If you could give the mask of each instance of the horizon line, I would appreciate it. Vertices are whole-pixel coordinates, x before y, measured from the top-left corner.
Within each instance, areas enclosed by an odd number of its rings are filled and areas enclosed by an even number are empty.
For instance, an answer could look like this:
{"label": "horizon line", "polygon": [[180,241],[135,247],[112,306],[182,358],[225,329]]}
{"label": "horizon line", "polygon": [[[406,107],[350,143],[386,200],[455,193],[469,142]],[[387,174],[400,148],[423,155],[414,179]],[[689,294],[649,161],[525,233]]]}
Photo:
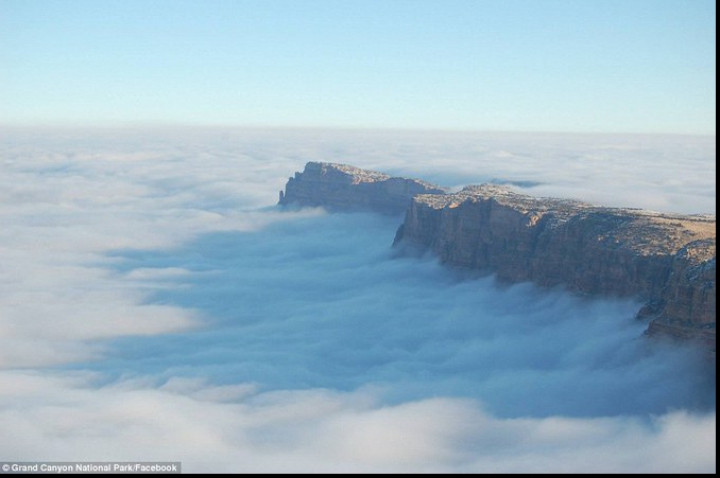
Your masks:
{"label": "horizon line", "polygon": [[504,129],[478,128],[415,127],[383,126],[363,126],[289,125],[236,124],[224,123],[157,122],[131,122],[125,121],[96,123],[76,122],[9,123],[0,121],[0,130],[55,130],[59,131],[106,130],[124,130],[129,131],[147,129],[176,130],[236,130],[289,131],[345,132],[406,133],[484,134],[572,135],[623,136],[669,136],[716,137],[716,131],[709,133],[627,131],[553,130]]}

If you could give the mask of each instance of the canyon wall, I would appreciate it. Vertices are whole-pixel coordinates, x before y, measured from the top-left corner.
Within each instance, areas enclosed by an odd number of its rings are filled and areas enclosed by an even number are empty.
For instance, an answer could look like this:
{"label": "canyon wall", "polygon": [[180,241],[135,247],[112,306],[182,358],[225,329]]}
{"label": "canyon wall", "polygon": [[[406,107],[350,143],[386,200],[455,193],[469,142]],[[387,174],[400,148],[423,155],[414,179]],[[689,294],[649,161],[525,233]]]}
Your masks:
{"label": "canyon wall", "polygon": [[562,285],[571,290],[588,294],[621,297],[637,297],[647,302],[638,315],[652,320],[648,330],[649,335],[701,340],[714,349],[716,314],[715,217],[663,214],[633,209],[595,207],[581,202],[525,196],[495,185],[469,186],[459,193],[436,196],[419,195],[414,199],[396,236],[395,245],[407,245],[432,250],[443,262],[451,265],[494,272],[499,279],[512,282],[531,281],[543,286]]}
{"label": "canyon wall", "polygon": [[323,207],[331,211],[367,211],[399,215],[405,212],[410,205],[412,198],[418,194],[445,194],[445,189],[420,180],[401,178],[340,164],[316,162],[308,162],[303,172],[299,172],[289,179],[284,192],[280,192],[279,204],[284,205],[296,204],[302,206]]}
{"label": "canyon wall", "polygon": [[633,209],[599,207],[576,201],[526,196],[499,185],[470,186],[455,194],[421,181],[396,178],[347,166],[309,162],[304,171],[288,181],[286,192],[280,195],[280,204],[296,203],[307,206],[319,206],[338,211],[371,210],[386,213],[405,211],[405,219],[395,236],[394,247],[433,251],[447,265],[494,272],[500,280],[512,282],[531,281],[542,286],[563,286],[575,292],[615,297],[637,297],[646,303],[637,315],[650,321],[647,335],[703,342],[714,354],[716,318],[715,216],[665,214]]}

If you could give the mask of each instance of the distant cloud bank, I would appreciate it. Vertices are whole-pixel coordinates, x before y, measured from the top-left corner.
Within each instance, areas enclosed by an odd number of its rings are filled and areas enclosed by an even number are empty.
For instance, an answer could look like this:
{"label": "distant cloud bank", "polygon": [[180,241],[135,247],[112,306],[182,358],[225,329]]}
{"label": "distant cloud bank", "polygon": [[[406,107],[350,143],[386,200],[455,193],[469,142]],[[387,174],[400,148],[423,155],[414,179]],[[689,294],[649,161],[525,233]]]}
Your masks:
{"label": "distant cloud bank", "polygon": [[0,445],[7,460],[182,460],[184,471],[293,472],[714,472],[716,467],[715,374],[690,351],[640,339],[644,324],[634,321],[635,302],[578,298],[561,291],[496,284],[492,277],[467,277],[439,266],[433,258],[396,258],[390,246],[398,220],[363,214],[330,216],[320,209],[284,211],[274,206],[287,178],[309,161],[332,161],[423,179],[451,187],[492,180],[508,182],[535,195],[573,197],[601,204],[688,213],[715,213],[715,137],[605,136],[228,129],[48,131],[0,129],[0,284]]}

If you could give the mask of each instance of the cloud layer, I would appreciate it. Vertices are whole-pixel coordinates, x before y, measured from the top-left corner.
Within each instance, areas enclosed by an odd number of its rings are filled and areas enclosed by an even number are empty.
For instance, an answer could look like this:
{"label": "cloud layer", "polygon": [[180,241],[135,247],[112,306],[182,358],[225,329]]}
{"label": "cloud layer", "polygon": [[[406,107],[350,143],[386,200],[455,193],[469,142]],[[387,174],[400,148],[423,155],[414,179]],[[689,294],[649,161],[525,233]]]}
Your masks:
{"label": "cloud layer", "polygon": [[714,212],[715,138],[598,137],[245,130],[46,132],[2,131],[0,265],[0,402],[0,445],[11,460],[181,460],[189,471],[420,471],[495,472],[552,471],[711,472],[715,470],[715,370],[692,351],[640,338],[645,324],[634,320],[636,301],[587,299],[523,284],[509,285],[443,268],[431,258],[397,258],[389,246],[399,219],[360,214],[328,215],[320,210],[282,211],[273,206],[287,177],[309,160],[337,161],[427,179],[451,186],[483,180],[531,181],[530,193],[576,197],[617,205],[699,213]]}
{"label": "cloud layer", "polygon": [[370,391],[343,392],[319,389],[255,394],[250,387],[232,386],[218,387],[199,382],[176,379],[159,388],[142,382],[125,381],[99,388],[87,386],[93,377],[6,372],[0,374],[4,454],[18,460],[182,460],[184,471],[239,472],[553,472],[712,472],[715,467],[715,415],[698,415],[680,411],[649,418],[636,417],[574,418],[563,417],[502,419],[489,414],[476,402],[455,398],[431,398],[392,405],[380,404]]}

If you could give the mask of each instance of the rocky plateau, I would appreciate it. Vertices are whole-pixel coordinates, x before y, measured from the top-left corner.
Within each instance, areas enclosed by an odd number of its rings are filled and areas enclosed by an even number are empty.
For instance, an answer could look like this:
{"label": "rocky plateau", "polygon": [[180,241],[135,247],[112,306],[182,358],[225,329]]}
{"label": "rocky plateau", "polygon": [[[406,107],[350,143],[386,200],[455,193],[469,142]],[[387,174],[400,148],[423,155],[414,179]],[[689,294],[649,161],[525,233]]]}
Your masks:
{"label": "rocky plateau", "polygon": [[594,296],[635,297],[644,303],[637,317],[649,321],[647,335],[699,343],[714,356],[715,352],[716,306],[716,220],[714,215],[680,215],[625,208],[608,208],[571,200],[534,197],[518,193],[507,187],[491,184],[469,186],[455,193],[420,180],[398,178],[341,164],[310,162],[302,172],[289,179],[284,192],[280,192],[280,204],[320,207],[333,211],[372,211],[387,214],[405,214],[404,222],[399,226],[393,245],[408,250],[432,251],[446,265],[495,273],[500,281],[515,282],[531,281],[541,286],[561,286],[575,292]]}

